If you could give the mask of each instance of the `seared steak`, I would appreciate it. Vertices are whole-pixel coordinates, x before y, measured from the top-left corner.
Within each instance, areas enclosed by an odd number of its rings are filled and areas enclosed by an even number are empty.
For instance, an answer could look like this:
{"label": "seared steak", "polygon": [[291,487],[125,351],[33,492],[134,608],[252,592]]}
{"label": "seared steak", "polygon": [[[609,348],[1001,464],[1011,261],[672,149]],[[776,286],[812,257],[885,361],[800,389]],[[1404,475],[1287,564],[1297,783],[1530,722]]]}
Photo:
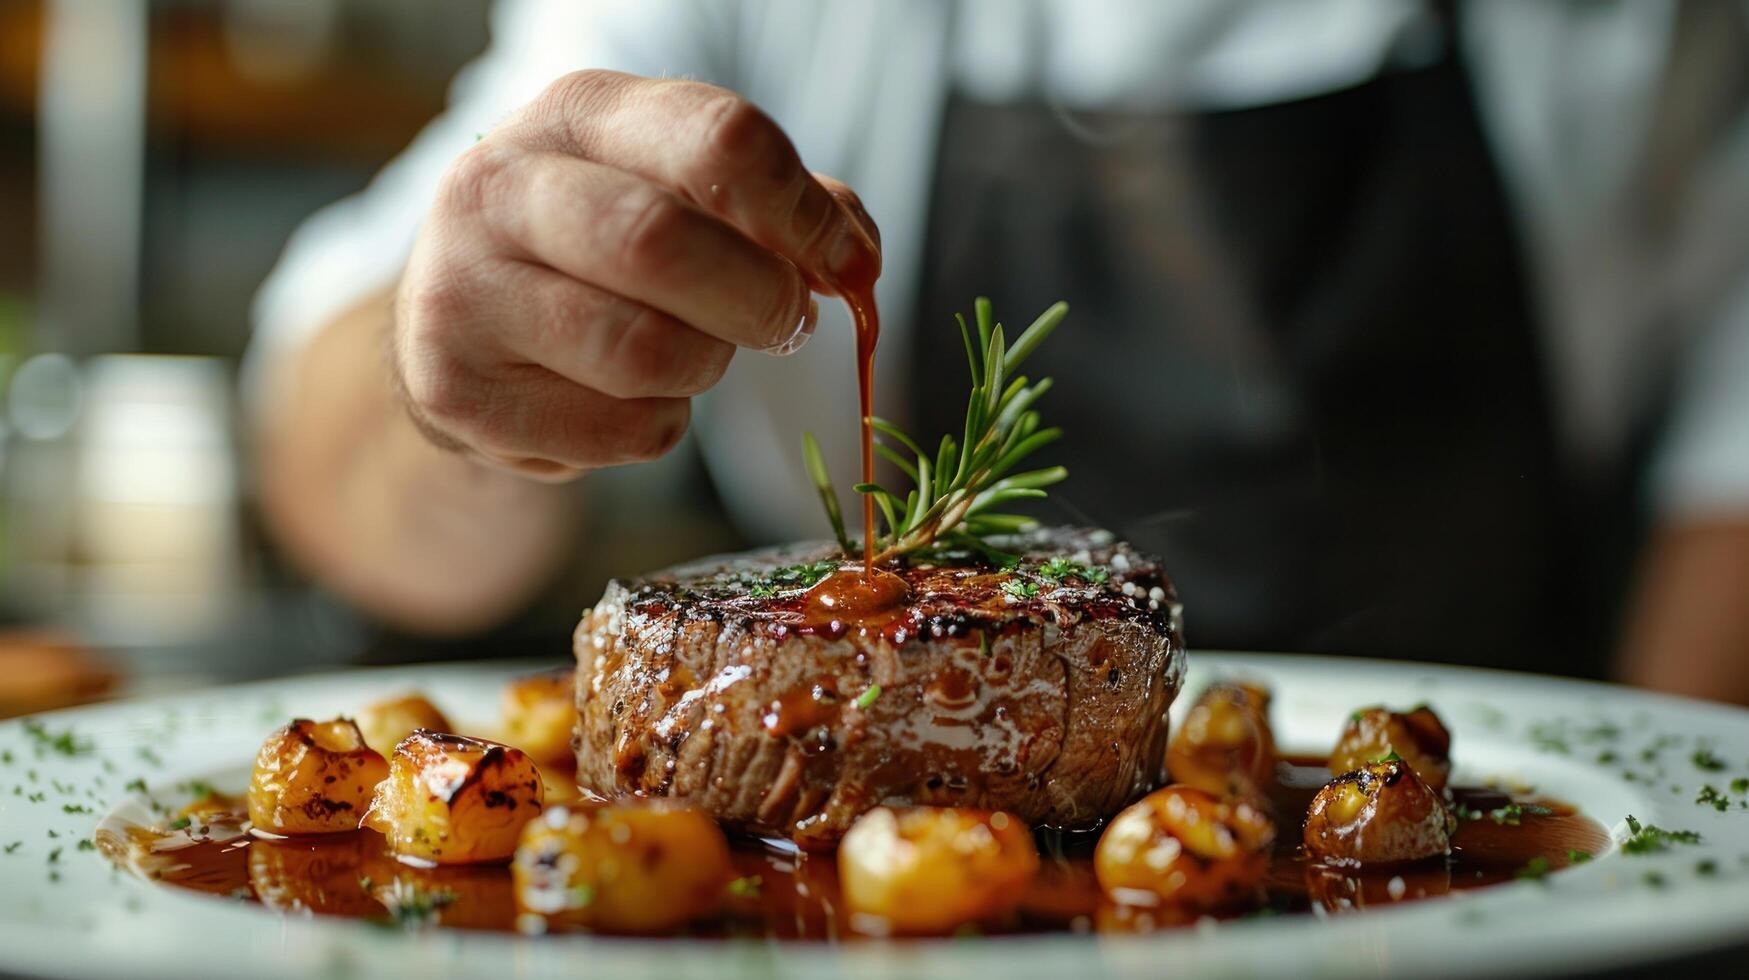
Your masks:
{"label": "seared steak", "polygon": [[859,814],[880,803],[920,803],[1004,809],[1040,826],[1092,828],[1162,780],[1168,708],[1181,687],[1185,664],[1176,597],[1159,564],[1099,531],[1054,528],[1000,543],[1023,557],[1012,569],[972,555],[913,561],[896,569],[910,587],[905,604],[877,622],[846,624],[811,615],[806,588],[838,565],[835,547],[795,546],[706,560],[629,584],[613,582],[576,630],[579,784],[599,796],[674,797],[700,807],[730,826],[818,847],[833,844]]}

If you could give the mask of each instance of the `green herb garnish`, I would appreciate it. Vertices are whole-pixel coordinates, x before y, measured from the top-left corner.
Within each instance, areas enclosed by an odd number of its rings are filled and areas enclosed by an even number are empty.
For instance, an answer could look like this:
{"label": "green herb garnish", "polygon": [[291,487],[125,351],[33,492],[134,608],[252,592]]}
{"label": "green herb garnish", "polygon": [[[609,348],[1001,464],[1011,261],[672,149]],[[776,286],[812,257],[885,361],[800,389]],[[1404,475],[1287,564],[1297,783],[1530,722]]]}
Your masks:
{"label": "green herb garnish", "polygon": [[730,895],[740,898],[755,898],[760,895],[762,884],[762,878],[759,874],[737,878],[730,882],[727,889]]}
{"label": "green herb garnish", "polygon": [[77,738],[71,728],[56,733],[50,732],[44,724],[34,719],[24,719],[23,729],[36,745],[39,755],[46,750],[70,757],[85,754],[92,750],[92,744],[87,740]]}
{"label": "green herb garnish", "polygon": [[1035,581],[1018,578],[1011,578],[1002,583],[1002,592],[1017,598],[1033,598],[1040,594],[1040,585]]}
{"label": "green herb garnish", "polygon": [[1698,805],[1710,805],[1720,812],[1725,812],[1730,809],[1732,801],[1726,795],[1710,784],[1704,784],[1693,802]]}
{"label": "green herb garnish", "polygon": [[1573,865],[1582,864],[1591,861],[1594,856],[1592,852],[1580,850],[1568,849],[1567,856],[1568,863]]}
{"label": "green herb garnish", "polygon": [[[1003,326],[994,321],[990,301],[980,297],[975,304],[976,342],[963,317],[957,317],[969,364],[971,389],[961,438],[945,434],[933,454],[893,423],[877,417],[868,422],[882,437],[875,450],[899,469],[913,484],[902,494],[876,483],[854,485],[855,492],[872,497],[884,525],[873,548],[876,562],[930,547],[938,542],[983,550],[985,536],[1031,530],[1036,520],[996,510],[1004,504],[1047,496],[1043,488],[1061,481],[1068,474],[1061,466],[1014,473],[1024,459],[1061,436],[1061,429],[1042,427],[1034,404],[1052,385],[1048,378],[1031,383],[1016,370],[1065,318],[1069,307],[1061,301],[1047,309],[1008,347]],[[835,491],[814,439],[804,436],[804,460],[841,548],[852,551]]]}
{"label": "green herb garnish", "polygon": [[881,695],[882,689],[879,684],[872,684],[854,700],[854,704],[858,709],[867,710]]}
{"label": "green herb garnish", "polygon": [[191,824],[191,818],[184,816],[176,819],[169,824],[167,828],[173,831],[187,829]]}
{"label": "green herb garnish", "polygon": [[1626,819],[1630,835],[1622,844],[1622,851],[1627,854],[1641,855],[1664,852],[1673,844],[1692,845],[1699,844],[1702,839],[1699,833],[1686,830],[1668,830],[1652,825],[1643,825],[1630,814]]}
{"label": "green herb garnish", "polygon": [[1661,889],[1665,887],[1667,883],[1666,879],[1660,872],[1654,871],[1649,871],[1644,874],[1643,879],[1646,884],[1651,887],[1657,889]]}
{"label": "green herb garnish", "polygon": [[9,854],[15,853],[22,845],[24,841],[20,840],[6,845],[0,849],[4,851],[4,853]]}
{"label": "green herb garnish", "polygon": [[1541,855],[1533,857],[1524,865],[1514,871],[1514,877],[1521,880],[1542,880],[1553,870],[1547,858]]}
{"label": "green herb garnish", "polygon": [[761,580],[753,583],[748,594],[755,598],[768,598],[783,592],[812,587],[838,567],[837,561],[823,561],[780,567]]}
{"label": "green herb garnish", "polygon": [[1401,756],[1393,749],[1386,754],[1375,760],[1376,764],[1398,763],[1403,761]]}
{"label": "green herb garnish", "polygon": [[1695,767],[1704,771],[1715,772],[1724,771],[1727,767],[1727,763],[1721,758],[1708,748],[1695,749],[1691,756],[1692,763]]}
{"label": "green herb garnish", "polygon": [[1717,863],[1710,859],[1703,859],[1695,864],[1695,871],[1697,875],[1709,877],[1716,875],[1718,870]]}
{"label": "green herb garnish", "polygon": [[447,888],[426,889],[403,879],[397,879],[390,891],[383,898],[394,923],[405,928],[420,927],[432,922],[440,911],[457,900],[456,894]]}
{"label": "green herb garnish", "polygon": [[1059,556],[1052,558],[1038,566],[1035,572],[1042,577],[1058,583],[1071,577],[1093,585],[1103,584],[1109,577],[1107,570]]}
{"label": "green herb garnish", "polygon": [[1730,791],[1736,793],[1749,793],[1749,778],[1735,778],[1730,784]]}

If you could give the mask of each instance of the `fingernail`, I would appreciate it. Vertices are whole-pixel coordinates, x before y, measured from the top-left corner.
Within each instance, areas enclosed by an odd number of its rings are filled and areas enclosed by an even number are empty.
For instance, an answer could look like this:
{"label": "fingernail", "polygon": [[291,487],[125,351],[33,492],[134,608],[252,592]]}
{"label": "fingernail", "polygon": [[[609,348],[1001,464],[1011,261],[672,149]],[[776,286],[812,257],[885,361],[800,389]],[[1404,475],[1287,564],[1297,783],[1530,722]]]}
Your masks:
{"label": "fingernail", "polygon": [[807,343],[816,330],[819,309],[817,301],[810,298],[804,315],[789,338],[767,349],[766,352],[775,356],[786,356],[794,353]]}

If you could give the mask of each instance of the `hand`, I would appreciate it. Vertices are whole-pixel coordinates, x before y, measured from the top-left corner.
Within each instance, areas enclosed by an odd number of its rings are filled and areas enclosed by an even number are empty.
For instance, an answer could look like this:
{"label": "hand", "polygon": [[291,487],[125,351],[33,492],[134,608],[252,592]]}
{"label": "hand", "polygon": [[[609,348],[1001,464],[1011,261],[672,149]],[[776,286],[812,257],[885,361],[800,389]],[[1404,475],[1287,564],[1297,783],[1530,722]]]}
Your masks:
{"label": "hand", "polygon": [[392,343],[397,377],[413,420],[432,441],[526,476],[561,481],[593,468],[654,458],[676,445],[689,420],[690,398],[717,383],[738,346],[782,355],[798,348],[813,331],[817,312],[812,292],[835,293],[839,272],[879,263],[878,233],[847,186],[807,172],[786,135],[761,111],[727,90],[704,84],[586,70],[566,76],[451,164],[417,240],[397,296]]}

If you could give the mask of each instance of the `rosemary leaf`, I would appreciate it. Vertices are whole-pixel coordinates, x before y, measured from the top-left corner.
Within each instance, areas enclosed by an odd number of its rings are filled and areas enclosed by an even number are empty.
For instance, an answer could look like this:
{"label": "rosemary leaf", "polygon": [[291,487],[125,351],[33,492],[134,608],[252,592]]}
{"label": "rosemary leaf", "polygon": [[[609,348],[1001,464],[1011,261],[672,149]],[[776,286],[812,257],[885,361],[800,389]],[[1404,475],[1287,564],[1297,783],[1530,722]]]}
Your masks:
{"label": "rosemary leaf", "polygon": [[810,432],[805,432],[803,438],[804,459],[807,470],[821,498],[838,544],[847,553],[852,550],[845,527],[836,492],[832,485],[829,473],[814,435]]}
{"label": "rosemary leaf", "polygon": [[1059,301],[1046,310],[1027,328],[1022,332],[1006,355],[1005,370],[1010,373],[1014,372],[1020,365],[1050,334],[1067,316],[1069,308],[1066,302]]}

